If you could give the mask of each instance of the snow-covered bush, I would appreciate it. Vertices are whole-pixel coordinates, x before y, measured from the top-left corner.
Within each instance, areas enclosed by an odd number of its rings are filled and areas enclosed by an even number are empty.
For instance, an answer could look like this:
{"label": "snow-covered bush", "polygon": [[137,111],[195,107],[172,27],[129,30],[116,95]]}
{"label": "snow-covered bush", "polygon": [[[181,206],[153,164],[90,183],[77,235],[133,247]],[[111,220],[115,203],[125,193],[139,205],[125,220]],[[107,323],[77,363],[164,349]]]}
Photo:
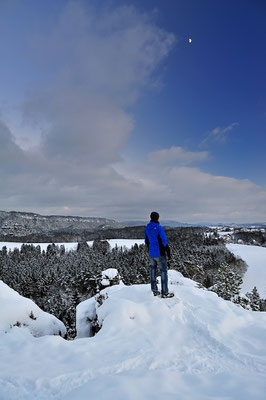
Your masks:
{"label": "snow-covered bush", "polygon": [[110,286],[117,285],[121,283],[122,283],[121,278],[119,274],[117,269],[113,268],[110,268],[103,271],[102,270],[100,285],[101,289]]}

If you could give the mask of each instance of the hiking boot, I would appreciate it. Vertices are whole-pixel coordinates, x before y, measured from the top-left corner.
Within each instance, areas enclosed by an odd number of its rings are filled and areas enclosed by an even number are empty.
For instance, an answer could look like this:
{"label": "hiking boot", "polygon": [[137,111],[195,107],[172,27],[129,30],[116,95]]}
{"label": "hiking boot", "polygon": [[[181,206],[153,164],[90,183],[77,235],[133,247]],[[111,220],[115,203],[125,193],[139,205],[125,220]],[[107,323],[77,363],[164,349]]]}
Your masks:
{"label": "hiking boot", "polygon": [[156,290],[154,290],[153,293],[154,296],[157,296],[161,294],[160,291]]}
{"label": "hiking boot", "polygon": [[163,298],[170,298],[174,297],[174,293],[168,292],[169,293],[165,293],[160,296]]}

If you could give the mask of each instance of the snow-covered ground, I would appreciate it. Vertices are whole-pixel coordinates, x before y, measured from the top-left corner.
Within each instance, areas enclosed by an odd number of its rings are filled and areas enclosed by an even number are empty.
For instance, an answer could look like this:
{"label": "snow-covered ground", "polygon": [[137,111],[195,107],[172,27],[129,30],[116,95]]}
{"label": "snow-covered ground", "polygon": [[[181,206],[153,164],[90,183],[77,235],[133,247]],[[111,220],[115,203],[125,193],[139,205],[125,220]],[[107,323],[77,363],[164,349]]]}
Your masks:
{"label": "snow-covered ground", "polygon": [[217,232],[219,237],[231,236],[233,233],[233,231],[219,231]]}
{"label": "snow-covered ground", "polygon": [[[9,250],[13,251],[16,248],[20,249],[23,243],[21,242],[0,242],[0,250],[2,250],[2,247],[6,247],[9,252]],[[61,246],[59,245],[64,245],[66,250],[75,250],[77,247],[78,243],[76,242],[71,243],[69,242],[62,243],[64,242],[60,243],[56,243],[56,245]],[[25,243],[28,244],[33,244],[34,246],[38,246],[38,244],[41,248],[41,250],[46,250],[48,245],[52,243]]]}
{"label": "snow-covered ground", "polygon": [[[112,248],[116,247],[116,246],[124,248],[130,248],[135,245],[133,244],[137,244],[139,245],[144,244],[144,239],[110,239],[108,241],[111,247]],[[88,242],[88,244],[92,243],[94,242]]]}
{"label": "snow-covered ground", "polygon": [[97,309],[98,320],[103,326],[96,336],[68,341],[58,336],[33,337],[28,331],[15,327],[6,333],[0,333],[0,400],[85,400],[89,399],[106,400],[178,400],[265,400],[266,384],[266,349],[265,344],[266,314],[245,310],[239,306],[218,297],[215,293],[196,287],[196,283],[183,277],[177,271],[169,271],[170,289],[175,292],[175,297],[170,299],[162,299],[151,294],[149,285],[135,285],[131,286],[119,285],[107,288],[102,293],[106,299]]}
{"label": "snow-covered ground", "polygon": [[[144,239],[111,239],[107,241],[110,243],[111,248],[113,248],[117,246],[120,247],[124,248],[128,248],[130,249],[136,243],[139,245],[144,243]],[[13,249],[18,248],[20,249],[23,243],[21,242],[0,242],[0,251],[5,245],[7,248],[7,250],[15,250]],[[60,243],[56,243],[60,248],[60,245],[64,245],[67,251],[72,250],[76,250],[78,243],[76,242],[64,242]],[[46,250],[48,245],[52,243],[32,243],[35,246],[39,245],[41,248],[41,250]],[[94,241],[88,241],[88,246],[92,246],[93,242]]]}
{"label": "snow-covered ground", "polygon": [[235,244],[230,244],[232,243],[226,245],[229,251],[230,251],[236,256],[238,256],[246,262],[248,266],[248,268],[243,278],[243,284],[241,290],[242,293],[251,292],[251,291],[255,285],[258,290],[261,298],[266,298],[266,248],[258,246]]}

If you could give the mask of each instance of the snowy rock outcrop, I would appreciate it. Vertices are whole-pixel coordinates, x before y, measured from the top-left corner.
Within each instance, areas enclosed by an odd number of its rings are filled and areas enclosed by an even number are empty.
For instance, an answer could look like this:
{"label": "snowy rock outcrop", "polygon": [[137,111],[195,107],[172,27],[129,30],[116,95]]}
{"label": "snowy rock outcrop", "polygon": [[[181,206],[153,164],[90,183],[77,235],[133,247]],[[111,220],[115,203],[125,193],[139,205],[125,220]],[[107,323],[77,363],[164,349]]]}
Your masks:
{"label": "snowy rock outcrop", "polygon": [[[107,293],[105,294],[102,292],[97,295],[89,299],[82,302],[77,306],[76,311],[76,322],[77,338],[90,337],[94,336],[101,328],[102,324],[98,319],[97,310],[103,303],[108,297]],[[100,285],[101,289],[111,286],[119,286],[124,285],[118,273],[117,269],[113,268],[109,268],[109,269],[102,271]]]}
{"label": "snowy rock outcrop", "polygon": [[79,304],[78,305],[76,309],[76,324],[77,338],[89,337],[93,336],[93,324],[96,319],[96,299],[97,298],[93,297],[89,299],[84,301]]}
{"label": "snowy rock outcrop", "polygon": [[0,280],[0,332],[6,332],[15,327],[26,329],[34,336],[38,337],[46,335],[59,335],[64,336],[66,332],[66,329],[63,323],[54,316],[43,311],[31,300],[20,295],[3,282]]}

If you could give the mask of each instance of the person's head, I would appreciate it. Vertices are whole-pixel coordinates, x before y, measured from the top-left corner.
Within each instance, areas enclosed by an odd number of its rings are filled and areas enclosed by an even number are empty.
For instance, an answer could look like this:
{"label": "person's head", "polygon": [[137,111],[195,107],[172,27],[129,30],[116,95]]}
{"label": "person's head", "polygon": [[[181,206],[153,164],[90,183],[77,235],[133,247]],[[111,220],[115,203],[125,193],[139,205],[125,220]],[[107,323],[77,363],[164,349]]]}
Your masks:
{"label": "person's head", "polygon": [[151,211],[150,217],[151,221],[156,222],[160,221],[159,220],[159,213],[158,213],[154,211],[152,213]]}

